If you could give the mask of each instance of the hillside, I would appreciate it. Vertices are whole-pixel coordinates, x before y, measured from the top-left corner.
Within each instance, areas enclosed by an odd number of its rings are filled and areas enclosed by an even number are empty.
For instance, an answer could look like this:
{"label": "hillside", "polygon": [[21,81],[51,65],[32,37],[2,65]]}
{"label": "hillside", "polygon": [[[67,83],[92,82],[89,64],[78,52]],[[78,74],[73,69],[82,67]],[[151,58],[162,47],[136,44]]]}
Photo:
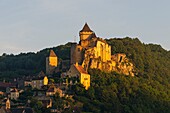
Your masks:
{"label": "hillside", "polygon": [[[92,112],[99,113],[97,112],[105,113],[103,112],[130,113],[166,113],[170,112],[170,65],[170,51],[164,50],[160,45],[150,44],[144,44],[140,42],[138,38],[132,39],[127,37],[125,38],[120,38],[106,39],[107,43],[112,46],[112,54],[119,53],[125,53],[129,59],[133,62],[135,66],[137,71],[137,76],[133,77],[121,75],[114,72],[110,73],[105,73],[98,70],[88,70],[91,75],[91,88],[87,91],[84,90],[81,85],[73,87],[75,94],[74,99],[75,99],[83,103],[83,105],[80,111]],[[41,70],[45,70],[45,57],[49,54],[49,49],[45,49],[36,53],[22,53],[18,55],[4,55],[0,57],[0,77],[7,78],[9,77],[14,78],[20,76],[27,75],[39,72]],[[70,49],[71,43],[67,43],[67,44],[52,48],[60,59],[61,60],[70,60]]]}
{"label": "hillside", "polygon": [[46,58],[49,54],[49,50],[52,49],[53,49],[61,61],[62,60],[69,60],[70,58],[70,51],[71,43],[66,43],[68,44],[58,46],[56,47],[51,48],[47,48],[36,53],[21,53],[18,55],[12,55],[14,54],[8,55],[4,53],[1,57],[0,55],[0,74],[1,80],[3,76],[4,78],[8,79],[8,77],[13,78],[22,76],[27,75],[25,76],[32,74],[39,73],[40,71],[44,71],[45,73],[45,66]]}
{"label": "hillside", "polygon": [[98,70],[89,70],[89,72],[92,76],[91,77],[91,81],[92,85],[88,92],[84,92],[79,89],[81,88],[76,88],[76,95],[77,93],[76,99],[85,103],[83,107],[83,111],[102,112],[131,113],[169,113],[170,111],[170,71],[170,52],[166,51],[159,45],[150,44],[146,45],[141,43],[138,39],[125,38],[123,39],[108,39],[107,41],[112,47],[112,54],[121,52],[126,53],[129,58],[133,61],[138,71],[138,75],[134,77],[128,77],[124,75],[120,75],[114,72],[112,73],[105,73]]}

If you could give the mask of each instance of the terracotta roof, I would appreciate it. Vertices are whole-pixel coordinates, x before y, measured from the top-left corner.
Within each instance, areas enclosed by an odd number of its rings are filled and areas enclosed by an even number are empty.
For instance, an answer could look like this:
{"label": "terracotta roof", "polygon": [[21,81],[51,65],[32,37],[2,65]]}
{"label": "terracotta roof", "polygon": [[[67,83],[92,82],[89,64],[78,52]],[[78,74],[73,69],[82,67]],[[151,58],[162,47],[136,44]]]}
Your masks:
{"label": "terracotta roof", "polygon": [[19,91],[15,88],[10,92],[17,92]]}
{"label": "terracotta roof", "polygon": [[87,23],[86,22],[83,28],[80,32],[93,32],[89,27]]}
{"label": "terracotta roof", "polygon": [[50,50],[50,57],[57,57],[54,51],[52,50]]}
{"label": "terracotta roof", "polygon": [[74,64],[74,65],[79,72],[81,73],[88,74],[84,69],[82,66]]}

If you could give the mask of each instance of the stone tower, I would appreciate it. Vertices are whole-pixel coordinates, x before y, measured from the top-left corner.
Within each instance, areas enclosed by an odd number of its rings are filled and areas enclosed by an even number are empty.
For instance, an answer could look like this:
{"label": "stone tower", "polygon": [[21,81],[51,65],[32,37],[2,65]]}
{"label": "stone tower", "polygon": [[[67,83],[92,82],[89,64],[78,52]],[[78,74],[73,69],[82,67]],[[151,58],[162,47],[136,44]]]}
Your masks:
{"label": "stone tower", "polygon": [[10,102],[9,97],[6,102],[6,109],[10,109]]}
{"label": "stone tower", "polygon": [[49,57],[46,57],[46,74],[53,74],[54,71],[58,64],[58,58],[52,49],[51,51],[50,49],[50,53]]}
{"label": "stone tower", "polygon": [[86,47],[89,43],[89,41],[91,37],[91,36],[94,32],[90,29],[87,23],[86,22],[83,28],[79,33],[80,39],[80,43],[82,47]]}

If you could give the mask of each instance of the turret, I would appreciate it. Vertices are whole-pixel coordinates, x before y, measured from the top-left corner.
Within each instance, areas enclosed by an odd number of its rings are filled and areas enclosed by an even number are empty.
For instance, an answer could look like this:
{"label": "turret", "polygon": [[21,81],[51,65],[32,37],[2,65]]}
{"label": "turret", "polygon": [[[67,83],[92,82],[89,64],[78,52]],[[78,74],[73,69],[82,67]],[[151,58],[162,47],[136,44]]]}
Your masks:
{"label": "turret", "polygon": [[85,40],[89,38],[89,36],[93,34],[93,32],[89,27],[87,23],[86,22],[83,28],[79,33],[80,39],[80,41]]}
{"label": "turret", "polygon": [[57,67],[58,63],[58,58],[52,49],[51,51],[50,49],[50,53],[49,57],[46,58],[46,74],[53,74],[54,69]]}

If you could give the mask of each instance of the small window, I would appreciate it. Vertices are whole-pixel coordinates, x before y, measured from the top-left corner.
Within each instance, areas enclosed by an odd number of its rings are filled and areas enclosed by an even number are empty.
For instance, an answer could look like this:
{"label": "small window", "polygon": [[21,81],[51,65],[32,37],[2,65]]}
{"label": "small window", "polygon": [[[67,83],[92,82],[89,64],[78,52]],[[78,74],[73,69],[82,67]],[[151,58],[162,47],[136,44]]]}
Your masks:
{"label": "small window", "polygon": [[78,52],[80,52],[80,48],[78,48]]}
{"label": "small window", "polygon": [[84,80],[88,80],[88,78],[84,78]]}
{"label": "small window", "polygon": [[121,55],[119,62],[123,61],[122,60],[122,57]]}

